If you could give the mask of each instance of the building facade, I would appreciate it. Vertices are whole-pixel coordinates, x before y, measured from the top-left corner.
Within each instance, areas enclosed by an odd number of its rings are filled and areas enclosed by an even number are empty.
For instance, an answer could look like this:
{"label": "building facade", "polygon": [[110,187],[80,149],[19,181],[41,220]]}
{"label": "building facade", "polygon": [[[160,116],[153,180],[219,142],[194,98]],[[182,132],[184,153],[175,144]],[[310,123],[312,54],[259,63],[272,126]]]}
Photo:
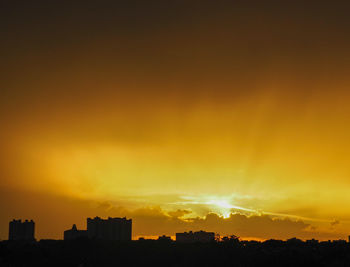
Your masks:
{"label": "building facade", "polygon": [[188,243],[202,242],[202,243],[215,241],[215,233],[213,232],[209,232],[201,231],[195,232],[189,231],[191,232],[177,233],[176,234],[176,240],[177,242]]}
{"label": "building facade", "polygon": [[64,231],[64,240],[73,240],[83,238],[87,238],[87,231],[85,230],[78,230],[75,224],[73,224],[72,229]]}
{"label": "building facade", "polygon": [[19,240],[34,241],[35,239],[34,235],[35,231],[35,224],[33,220],[27,221],[29,220],[25,220],[23,223],[21,220],[12,220],[9,224],[9,240]]}
{"label": "building facade", "polygon": [[92,218],[87,218],[87,234],[89,239],[111,240],[126,241],[130,241],[132,237],[132,220],[124,218],[113,218],[109,217],[108,219],[102,219],[98,217]]}

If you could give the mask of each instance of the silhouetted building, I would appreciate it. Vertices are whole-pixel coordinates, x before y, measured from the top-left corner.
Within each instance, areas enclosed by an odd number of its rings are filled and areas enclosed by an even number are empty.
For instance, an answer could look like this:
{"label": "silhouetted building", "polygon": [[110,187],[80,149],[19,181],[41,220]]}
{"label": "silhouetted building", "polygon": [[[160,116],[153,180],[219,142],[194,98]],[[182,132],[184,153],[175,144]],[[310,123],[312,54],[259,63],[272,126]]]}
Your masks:
{"label": "silhouetted building", "polygon": [[64,231],[64,240],[72,240],[82,238],[87,238],[87,231],[85,230],[78,230],[75,224],[73,224],[72,229]]}
{"label": "silhouetted building", "polygon": [[35,240],[34,236],[35,224],[33,220],[30,221],[26,220],[23,222],[20,220],[12,220],[9,224],[9,240],[26,240],[30,241],[31,240]]}
{"label": "silhouetted building", "polygon": [[132,220],[124,218],[113,218],[109,217],[108,219],[102,219],[98,217],[92,218],[94,219],[88,218],[87,221],[87,232],[88,238],[92,239],[111,240],[127,241],[131,240],[132,236]]}
{"label": "silhouetted building", "polygon": [[304,243],[311,245],[315,245],[319,244],[319,241],[315,239],[309,239],[311,240],[306,240],[306,242]]}
{"label": "silhouetted building", "polygon": [[210,242],[215,240],[215,233],[213,232],[207,232],[203,231],[195,232],[189,231],[191,232],[177,233],[176,234],[176,241],[179,242],[185,243],[204,242]]}
{"label": "silhouetted building", "polygon": [[347,243],[346,240],[340,239],[338,240],[332,240],[332,243],[335,244],[341,244],[345,245]]}
{"label": "silhouetted building", "polygon": [[162,235],[163,236],[159,236],[158,239],[160,241],[171,241],[172,240],[170,236]]}

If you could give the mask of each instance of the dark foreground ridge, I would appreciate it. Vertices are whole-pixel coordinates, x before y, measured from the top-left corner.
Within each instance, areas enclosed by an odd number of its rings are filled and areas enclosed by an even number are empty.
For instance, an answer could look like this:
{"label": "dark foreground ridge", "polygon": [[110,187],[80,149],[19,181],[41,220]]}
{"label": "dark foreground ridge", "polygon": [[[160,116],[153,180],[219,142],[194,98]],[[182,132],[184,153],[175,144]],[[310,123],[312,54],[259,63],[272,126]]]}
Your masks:
{"label": "dark foreground ridge", "polygon": [[110,266],[350,266],[350,244],[344,241],[320,242],[313,240],[304,242],[297,239],[291,239],[287,241],[269,240],[264,242],[248,241],[241,241],[237,239],[225,240],[220,242],[198,243],[180,243],[168,240],[110,241],[94,240],[84,238],[70,241],[56,240],[42,240],[38,242],[18,241],[0,241],[0,266]]}

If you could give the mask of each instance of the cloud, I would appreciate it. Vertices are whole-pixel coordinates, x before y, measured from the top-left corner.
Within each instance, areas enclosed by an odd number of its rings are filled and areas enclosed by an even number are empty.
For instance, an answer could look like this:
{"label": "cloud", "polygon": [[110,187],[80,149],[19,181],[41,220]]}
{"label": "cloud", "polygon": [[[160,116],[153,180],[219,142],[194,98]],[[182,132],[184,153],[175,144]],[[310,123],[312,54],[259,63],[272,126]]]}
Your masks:
{"label": "cloud", "polygon": [[180,218],[188,214],[191,214],[192,212],[188,210],[183,210],[177,209],[179,210],[173,211],[172,211],[166,213],[172,217],[176,218]]}
{"label": "cloud", "polygon": [[[103,218],[112,217],[122,217],[133,218],[133,236],[155,236],[164,234],[174,236],[176,232],[205,230],[216,232],[223,236],[233,234],[240,237],[254,237],[260,239],[285,239],[295,237],[304,239],[315,238],[324,240],[345,238],[345,234],[341,234],[340,229],[330,231],[328,227],[321,228],[314,224],[288,218],[277,218],[271,215],[247,215],[233,212],[228,218],[224,218],[212,212],[201,217],[197,216],[188,209],[182,209],[166,210],[158,206],[148,206],[132,209],[121,205],[105,201],[95,201],[42,193],[16,190],[7,188],[0,188],[0,239],[7,239],[8,221],[14,218],[34,219],[36,223],[36,235],[37,239],[46,238],[62,238],[64,230],[69,229],[74,222],[81,229],[86,229],[86,217],[99,216]],[[334,221],[332,225],[338,225],[339,221]]]}
{"label": "cloud", "polygon": [[133,219],[133,230],[134,236],[154,236],[164,234],[173,236],[177,232],[189,231],[191,230],[196,231],[200,230],[211,231],[224,235],[229,235],[233,234],[242,237],[254,237],[260,239],[286,239],[296,237],[305,239],[312,238],[330,239],[335,238],[340,238],[339,234],[323,232],[316,226],[306,222],[289,218],[276,217],[269,215],[250,215],[238,213],[232,213],[228,218],[224,218],[215,213],[209,213],[203,217],[193,217],[187,216],[184,219],[183,216],[191,214],[191,211],[178,209],[173,211],[166,211],[158,207],[146,207],[133,210],[129,210],[115,207],[111,212],[115,216],[126,216]]}
{"label": "cloud", "polygon": [[332,227],[334,227],[340,224],[341,223],[337,220],[334,220],[330,223]]}

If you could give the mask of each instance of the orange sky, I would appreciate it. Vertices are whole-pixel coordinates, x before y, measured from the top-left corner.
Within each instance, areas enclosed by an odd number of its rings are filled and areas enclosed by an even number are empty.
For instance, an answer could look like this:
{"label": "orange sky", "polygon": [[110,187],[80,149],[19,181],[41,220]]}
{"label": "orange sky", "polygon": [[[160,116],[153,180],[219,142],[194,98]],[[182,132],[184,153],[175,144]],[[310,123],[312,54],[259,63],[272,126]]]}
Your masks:
{"label": "orange sky", "polygon": [[33,219],[37,222],[37,238],[62,238],[63,231],[75,223],[84,229],[87,216],[125,216],[133,218],[133,236],[173,235],[177,231],[200,229],[258,239],[299,237],[324,239],[345,238],[350,231],[349,193],[350,109],[348,32],[350,24],[347,5],[343,3],[325,4],[321,1],[292,1],[282,4],[277,1],[253,1],[249,4],[241,1],[181,1],[170,3],[166,1],[135,2],[109,1],[102,5],[91,1],[18,3],[5,1],[0,8],[0,15],[3,26],[1,47],[0,80],[0,239],[7,239],[8,221],[14,218]]}

